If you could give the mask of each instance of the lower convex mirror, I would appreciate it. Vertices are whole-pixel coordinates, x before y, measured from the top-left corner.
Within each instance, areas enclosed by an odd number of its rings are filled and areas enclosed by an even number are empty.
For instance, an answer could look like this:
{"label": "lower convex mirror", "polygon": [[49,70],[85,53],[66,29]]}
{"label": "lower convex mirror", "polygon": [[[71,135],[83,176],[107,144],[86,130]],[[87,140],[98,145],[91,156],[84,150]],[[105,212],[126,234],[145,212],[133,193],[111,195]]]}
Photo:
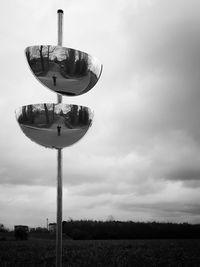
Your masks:
{"label": "lower convex mirror", "polygon": [[31,105],[23,106],[16,110],[16,117],[19,124],[21,128],[25,135],[35,142],[43,146],[57,149],[66,147],[71,145],[75,143],[79,140],[84,136],[91,125],[93,116],[91,110],[87,107],[75,105],[63,104],[44,103],[42,104],[35,104]]}

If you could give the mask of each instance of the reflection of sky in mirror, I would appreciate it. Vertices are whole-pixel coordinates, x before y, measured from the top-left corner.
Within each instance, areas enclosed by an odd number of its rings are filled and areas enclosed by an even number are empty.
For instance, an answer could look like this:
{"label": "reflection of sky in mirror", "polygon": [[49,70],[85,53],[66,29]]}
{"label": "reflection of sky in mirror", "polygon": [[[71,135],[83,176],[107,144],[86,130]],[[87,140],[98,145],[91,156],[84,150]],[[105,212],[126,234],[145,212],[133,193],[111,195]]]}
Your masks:
{"label": "reflection of sky in mirror", "polygon": [[70,111],[71,107],[67,105],[55,105],[55,113],[60,114],[58,113],[64,112],[62,113],[66,114]]}
{"label": "reflection of sky in mirror", "polygon": [[99,76],[101,72],[102,66],[97,58],[93,57],[90,57],[89,55],[89,69],[93,72],[98,76]]}
{"label": "reflection of sky in mirror", "polygon": [[20,108],[22,107],[18,108],[15,110],[16,120],[22,113],[22,108]]}
{"label": "reflection of sky in mirror", "polygon": [[154,0],[117,0],[113,6],[113,1],[82,0],[70,1],[61,0],[9,1],[2,1],[0,21],[1,35],[1,48],[0,52],[1,62],[0,119],[1,123],[0,140],[0,207],[1,215],[0,222],[6,225],[25,224],[32,226],[44,226],[47,217],[51,223],[55,221],[56,178],[56,154],[33,143],[22,133],[13,113],[16,108],[32,103],[56,103],[56,95],[45,89],[34,77],[27,66],[23,51],[28,46],[35,44],[57,44],[57,9],[64,9],[63,46],[75,48],[81,51],[86,51],[91,55],[98,58],[105,68],[100,79],[93,89],[86,94],[73,98],[63,97],[63,102],[91,107],[95,113],[94,122],[88,133],[79,143],[64,151],[64,178],[64,209],[63,214],[65,221],[70,217],[74,219],[105,219],[110,215],[119,220],[138,220],[186,222],[200,223],[200,197],[199,193],[200,181],[200,143],[199,124],[200,110],[199,106],[200,92],[199,88],[200,80],[199,72],[200,66],[199,52],[200,38],[200,2],[196,0],[170,0],[166,1]]}

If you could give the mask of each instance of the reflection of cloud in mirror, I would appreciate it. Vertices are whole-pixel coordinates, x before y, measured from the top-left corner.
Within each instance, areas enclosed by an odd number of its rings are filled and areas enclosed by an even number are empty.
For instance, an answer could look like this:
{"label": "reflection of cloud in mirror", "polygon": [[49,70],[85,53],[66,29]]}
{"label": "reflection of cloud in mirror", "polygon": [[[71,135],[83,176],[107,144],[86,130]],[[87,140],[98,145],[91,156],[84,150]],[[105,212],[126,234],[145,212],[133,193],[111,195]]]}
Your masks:
{"label": "reflection of cloud in mirror", "polygon": [[59,46],[43,45],[35,46],[27,47],[25,51],[27,60],[32,71],[42,84],[57,93],[64,95],[72,96],[79,95],[83,94],[90,90],[97,82],[100,77],[102,70],[102,65],[99,60],[81,51],[63,47]]}
{"label": "reflection of cloud in mirror", "polygon": [[35,142],[46,147],[53,148],[63,148],[71,145],[80,140],[85,134],[90,126],[91,126],[93,115],[88,107],[74,105],[60,104],[46,103],[42,103],[44,104],[39,104],[23,106],[16,110],[16,114],[17,120],[21,128],[25,135]]}

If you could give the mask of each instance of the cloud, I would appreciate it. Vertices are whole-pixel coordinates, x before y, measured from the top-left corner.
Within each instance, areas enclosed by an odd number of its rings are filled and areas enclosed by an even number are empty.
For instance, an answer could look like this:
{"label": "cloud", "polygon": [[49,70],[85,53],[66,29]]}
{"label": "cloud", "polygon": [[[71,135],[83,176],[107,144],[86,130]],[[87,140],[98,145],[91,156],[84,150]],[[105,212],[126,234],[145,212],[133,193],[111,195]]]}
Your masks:
{"label": "cloud", "polygon": [[135,213],[140,213],[147,214],[147,218],[151,213],[151,217],[148,218],[152,221],[164,221],[177,222],[177,217],[179,217],[179,222],[199,223],[198,222],[200,217],[199,212],[200,205],[199,207],[199,205],[195,203],[189,204],[182,204],[175,202],[162,202],[158,203],[143,203],[133,204],[135,203],[129,204],[123,204],[119,205],[119,208],[124,210],[128,210]]}
{"label": "cloud", "polygon": [[169,176],[170,179],[185,181],[190,180],[199,180],[200,176],[200,170],[198,169],[193,169],[195,168],[189,169],[184,169],[184,167],[182,167],[182,168],[176,171],[173,172],[175,173],[170,173]]}
{"label": "cloud", "polygon": [[182,187],[182,183],[175,181],[177,182],[172,183],[166,180],[164,189],[161,191],[156,193],[153,198],[151,195],[146,195],[145,197],[132,194],[128,196],[124,196],[120,198],[116,198],[113,204],[115,208],[120,211],[121,209],[126,214],[135,218],[136,215],[140,220],[163,221],[168,221],[177,222],[177,218],[179,222],[185,222],[198,223],[200,217],[198,211],[199,207],[198,203],[199,201],[198,188],[188,188]]}

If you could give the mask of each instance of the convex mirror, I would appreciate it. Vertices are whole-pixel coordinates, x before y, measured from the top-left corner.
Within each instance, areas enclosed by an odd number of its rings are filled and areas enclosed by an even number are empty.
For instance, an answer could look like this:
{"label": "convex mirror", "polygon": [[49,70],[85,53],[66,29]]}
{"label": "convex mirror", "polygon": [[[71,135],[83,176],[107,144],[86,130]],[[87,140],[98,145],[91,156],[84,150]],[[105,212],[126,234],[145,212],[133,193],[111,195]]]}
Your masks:
{"label": "convex mirror", "polygon": [[47,87],[53,91],[59,94],[69,96],[75,96],[83,94],[87,92],[94,87],[100,77],[102,70],[102,65],[99,60],[84,52],[77,50],[60,46],[44,45],[40,45],[38,46],[30,46],[25,49],[25,52],[28,63],[33,73],[43,85]]}
{"label": "convex mirror", "polygon": [[78,141],[85,135],[92,123],[93,114],[89,108],[87,107],[75,105],[64,104],[42,103],[43,104],[38,104],[23,106],[16,110],[16,117],[19,124],[22,130],[26,136],[36,143],[49,148],[54,148],[58,149],[70,146]]}

